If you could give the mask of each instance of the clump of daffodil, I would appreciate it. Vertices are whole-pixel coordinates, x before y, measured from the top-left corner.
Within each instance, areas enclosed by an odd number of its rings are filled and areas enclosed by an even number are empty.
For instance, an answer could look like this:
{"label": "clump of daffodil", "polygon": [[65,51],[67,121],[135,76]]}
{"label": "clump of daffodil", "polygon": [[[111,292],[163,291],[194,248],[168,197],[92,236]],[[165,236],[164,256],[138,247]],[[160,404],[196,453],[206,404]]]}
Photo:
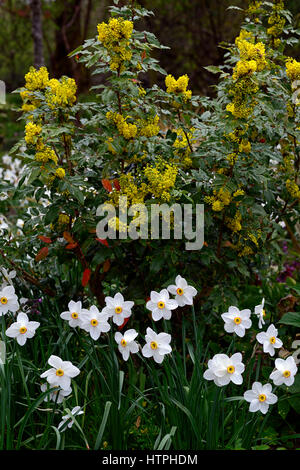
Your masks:
{"label": "clump of daffodil", "polygon": [[186,75],[181,76],[176,80],[172,75],[168,75],[165,79],[165,83],[167,88],[167,93],[179,95],[183,95],[184,101],[190,100],[192,96],[192,91],[187,89],[189,81],[189,77]]}
{"label": "clump of daffodil", "polygon": [[116,18],[110,18],[108,23],[103,22],[97,25],[98,35],[98,39],[103,45],[105,47],[110,58],[110,68],[114,71],[123,69],[124,62],[130,60],[132,56],[132,52],[130,49],[130,41],[133,31],[133,23],[120,17]]}

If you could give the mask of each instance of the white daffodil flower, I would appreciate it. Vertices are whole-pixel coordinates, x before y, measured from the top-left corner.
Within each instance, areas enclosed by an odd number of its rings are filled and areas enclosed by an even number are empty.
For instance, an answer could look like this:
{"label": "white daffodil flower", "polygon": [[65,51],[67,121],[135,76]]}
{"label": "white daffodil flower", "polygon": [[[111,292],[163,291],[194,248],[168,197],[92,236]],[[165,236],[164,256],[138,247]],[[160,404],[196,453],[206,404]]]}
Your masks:
{"label": "white daffodil flower", "polygon": [[17,321],[12,324],[6,331],[5,333],[7,337],[15,338],[20,346],[25,345],[27,339],[31,338],[35,335],[36,329],[40,326],[40,322],[30,321],[28,317],[24,312],[20,312],[17,317]]}
{"label": "white daffodil flower", "polygon": [[169,293],[166,289],[162,289],[159,293],[154,291],[151,292],[150,297],[151,300],[147,301],[146,308],[152,312],[152,317],[154,321],[157,321],[164,317],[165,321],[170,319],[172,314],[171,311],[177,308],[178,304],[176,301],[169,298]]}
{"label": "white daffodil flower", "polygon": [[108,322],[109,315],[99,311],[96,306],[91,306],[89,310],[82,311],[81,316],[81,328],[89,333],[93,340],[98,340],[101,334],[101,333],[108,332],[111,328]]}
{"label": "white daffodil flower", "polygon": [[252,386],[252,390],[249,390],[244,393],[244,399],[250,403],[249,411],[252,412],[260,411],[264,414],[266,414],[269,408],[269,405],[276,403],[278,399],[276,395],[272,393],[272,387],[270,383],[263,385],[259,382],[254,382]]}
{"label": "white daffodil flower", "polygon": [[[75,417],[80,415],[83,414],[83,411],[82,411],[80,406],[75,406],[70,413],[72,416],[71,418],[69,414],[67,414],[62,417],[62,421],[59,424],[57,429],[62,432],[66,430],[68,428],[66,427],[70,428],[72,427],[75,421]],[[64,427],[65,423],[69,423],[66,426],[65,425]]]}
{"label": "white daffodil flower", "polygon": [[224,326],[225,331],[229,333],[236,333],[239,337],[243,337],[245,334],[245,330],[251,327],[252,321],[250,320],[251,312],[248,308],[240,311],[237,307],[233,306],[229,306],[228,312],[222,314],[221,316],[225,323]]}
{"label": "white daffodil flower", "polygon": [[278,331],[272,323],[268,328],[266,332],[257,333],[256,338],[259,343],[263,345],[263,351],[270,354],[270,356],[274,356],[275,352],[275,348],[279,348],[283,345],[282,341],[278,338],[277,337]]}
{"label": "white daffodil flower", "polygon": [[16,276],[16,271],[13,270],[9,272],[6,268],[2,267],[0,267],[0,270],[1,274],[4,279],[4,280],[2,283],[1,289],[2,289],[8,285],[12,285],[12,278],[13,280]]}
{"label": "white daffodil flower", "polygon": [[273,380],[274,384],[278,386],[284,384],[287,386],[291,386],[294,382],[295,378],[294,377],[297,372],[297,366],[295,360],[292,355],[285,359],[278,358],[275,361],[275,365],[276,369],[270,374],[270,379]]}
{"label": "white daffodil flower", "polygon": [[87,311],[84,309],[82,309],[82,305],[81,301],[76,302],[72,301],[70,301],[68,305],[69,311],[62,312],[60,315],[61,318],[68,321],[70,327],[80,327],[81,325],[81,313]]}
{"label": "white daffodil flower", "polygon": [[131,310],[134,304],[134,301],[125,301],[123,296],[121,293],[117,293],[114,297],[108,297],[110,296],[105,297],[106,307],[101,311],[111,317],[114,323],[119,326],[123,324],[125,319],[130,317],[132,313]]}
{"label": "white daffodil flower", "polygon": [[300,340],[296,340],[292,342],[291,348],[297,350],[295,351],[294,351],[292,355],[295,361],[296,365],[300,363],[300,357],[299,359],[300,353]]}
{"label": "white daffodil flower", "polygon": [[156,363],[162,363],[165,355],[171,353],[172,349],[169,343],[170,343],[171,339],[171,335],[166,333],[162,332],[158,334],[153,331],[149,326],[146,331],[145,340],[146,338],[146,343],[142,349],[142,353],[144,357],[152,357]]}
{"label": "white daffodil flower", "polygon": [[130,353],[137,353],[139,349],[139,347],[136,341],[134,341],[137,336],[138,336],[138,332],[134,329],[129,329],[131,330],[127,330],[123,335],[119,332],[115,332],[115,341],[117,342],[119,351],[122,354],[123,360],[127,361],[129,358]]}
{"label": "white daffodil flower", "polygon": [[264,305],[265,301],[265,300],[263,297],[262,302],[260,305],[255,306],[254,314],[257,315],[259,321],[258,324],[259,328],[263,328],[262,327],[265,323],[264,319],[265,313]]}
{"label": "white daffodil flower", "polygon": [[19,309],[19,305],[18,298],[15,293],[15,290],[13,286],[7,286],[0,290],[0,316],[4,315],[5,314],[9,311],[13,313],[14,313]]}
{"label": "white daffodil flower", "polygon": [[41,374],[40,378],[46,378],[51,387],[56,386],[60,387],[65,391],[70,389],[71,383],[71,379],[80,374],[80,370],[69,361],[64,361],[57,356],[51,355],[47,363],[53,367],[42,374]]}
{"label": "white daffodil flower", "polygon": [[[56,389],[51,392],[45,397],[44,401],[48,402],[52,400],[52,401],[57,403],[58,404],[62,403],[65,397],[69,396],[72,392],[72,388],[70,386],[70,388],[66,390],[60,389],[58,386]],[[49,386],[50,385],[45,383],[41,385],[41,392],[45,392],[51,388],[54,388]]]}
{"label": "white daffodil flower", "polygon": [[238,352],[234,354],[230,357],[225,354],[216,354],[212,359],[208,361],[208,369],[204,373],[203,377],[207,380],[213,380],[216,385],[220,387],[227,385],[231,381],[235,384],[240,385],[243,381],[242,374],[246,368],[242,362],[242,354]]}
{"label": "white daffodil flower", "polygon": [[167,289],[171,294],[175,295],[175,301],[177,302],[178,306],[182,307],[186,305],[193,305],[193,297],[197,294],[197,290],[193,287],[188,285],[187,281],[182,277],[178,275],[175,280],[175,285],[170,285]]}

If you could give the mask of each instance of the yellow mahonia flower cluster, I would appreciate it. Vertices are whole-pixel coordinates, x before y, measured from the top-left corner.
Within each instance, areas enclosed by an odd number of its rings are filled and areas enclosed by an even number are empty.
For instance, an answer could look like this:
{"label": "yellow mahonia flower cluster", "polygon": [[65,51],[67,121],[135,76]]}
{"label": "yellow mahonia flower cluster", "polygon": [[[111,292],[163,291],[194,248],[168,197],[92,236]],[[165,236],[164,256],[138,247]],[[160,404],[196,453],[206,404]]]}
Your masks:
{"label": "yellow mahonia flower cluster", "polygon": [[40,140],[37,145],[36,148],[37,151],[35,155],[35,160],[39,162],[46,163],[50,160],[54,162],[57,166],[58,159],[56,154],[54,150],[50,147],[46,145]]}
{"label": "yellow mahonia flower cluster", "polygon": [[242,218],[241,214],[238,210],[233,218],[226,217],[225,220],[225,222],[228,228],[234,232],[234,233],[240,231],[242,228],[241,222]]}
{"label": "yellow mahonia flower cluster", "polygon": [[59,167],[58,169],[57,167],[55,174],[58,178],[63,179],[64,179],[65,175],[65,170],[63,168]]}
{"label": "yellow mahonia flower cluster", "polygon": [[300,199],[300,189],[298,185],[295,181],[288,179],[286,182],[286,186],[287,190],[292,197],[296,199]]}
{"label": "yellow mahonia flower cluster", "polygon": [[250,40],[243,39],[239,40],[237,45],[239,52],[241,61],[256,61],[257,71],[263,71],[267,65],[266,56],[265,45],[261,42],[256,42],[258,43],[250,42],[254,39],[250,38]]}
{"label": "yellow mahonia flower cluster", "polygon": [[110,152],[114,155],[118,154],[117,153],[113,146],[112,145],[112,144],[114,140],[112,137],[109,137],[105,142],[107,145],[107,147],[109,151]]}
{"label": "yellow mahonia flower cluster", "polygon": [[138,130],[136,125],[134,124],[129,123],[125,120],[129,117],[125,118],[122,115],[118,113],[114,113],[110,111],[106,113],[106,118],[114,122],[118,130],[118,132],[128,140],[133,138],[136,137]]}
{"label": "yellow mahonia flower cluster", "polygon": [[240,153],[244,152],[245,153],[249,153],[251,150],[251,143],[246,139],[242,139],[241,143],[239,145],[239,151]]}
{"label": "yellow mahonia flower cluster", "polygon": [[163,162],[158,162],[155,166],[147,165],[144,170],[144,174],[148,181],[148,186],[149,192],[155,196],[156,198],[166,202],[170,200],[171,196],[170,191],[175,185],[178,169],[175,165],[173,165]]}
{"label": "yellow mahonia flower cluster", "polygon": [[253,97],[258,91],[259,89],[257,85],[252,79],[253,74],[264,70],[267,65],[265,46],[263,43],[259,42],[255,43],[254,40],[253,35],[247,31],[242,29],[240,34],[236,39],[235,43],[238,49],[240,58],[233,70],[233,77],[234,85],[229,92],[233,97],[232,102],[227,105],[226,110],[230,112],[236,119],[247,119],[253,112],[255,105],[255,101]]}
{"label": "yellow mahonia flower cluster", "polygon": [[248,128],[247,124],[244,129],[241,129],[237,127],[234,131],[230,133],[225,135],[226,138],[234,144],[235,150],[235,151],[228,154],[226,158],[231,166],[233,166],[236,162],[238,158],[240,153],[249,153],[251,150],[251,144],[247,139],[243,137],[246,132]]}
{"label": "yellow mahonia flower cluster", "polygon": [[29,71],[25,76],[25,88],[30,91],[43,90],[48,86],[49,80],[49,75],[48,71],[46,67],[42,67],[38,69],[33,68],[35,67],[30,67]]}
{"label": "yellow mahonia flower cluster", "polygon": [[68,216],[68,215],[64,213],[60,213],[58,217],[58,224],[61,225],[65,225],[69,224],[70,220],[70,216]]}
{"label": "yellow mahonia flower cluster", "polygon": [[110,66],[111,70],[122,70],[124,62],[130,60],[132,56],[132,53],[129,47],[131,38],[133,31],[133,23],[120,17],[116,18],[110,18],[108,23],[103,22],[97,25],[98,35],[98,39],[107,50],[110,57]]}
{"label": "yellow mahonia flower cluster", "polygon": [[[281,35],[285,25],[286,21],[284,17],[280,15],[280,13],[284,8],[284,3],[285,2],[281,1],[279,2],[275,2],[272,7],[272,13],[269,17],[268,20],[268,24],[271,25],[267,30],[267,34],[273,38],[276,41],[276,38]],[[276,43],[274,44],[276,48]]]}
{"label": "yellow mahonia flower cluster", "polygon": [[149,137],[149,138],[158,134],[160,130],[159,121],[159,117],[157,114],[154,118],[150,118],[146,120],[142,120],[142,119],[138,120],[137,123],[139,131],[139,135],[142,136]]}
{"label": "yellow mahonia flower cluster", "polygon": [[247,119],[252,113],[254,108],[253,104],[247,106],[244,102],[243,104],[240,100],[235,100],[235,102],[230,103],[226,106],[226,110],[232,113],[233,116],[238,119]]}
{"label": "yellow mahonia flower cluster", "polygon": [[228,154],[226,158],[231,166],[233,166],[236,162],[238,157],[238,153],[233,152],[233,153]]}
{"label": "yellow mahonia flower cluster", "polygon": [[168,75],[165,79],[165,84],[167,88],[167,93],[174,94],[178,95],[178,94],[183,96],[185,101],[190,100],[192,96],[192,91],[187,89],[189,81],[189,77],[186,75],[181,76],[176,80],[172,75]]}
{"label": "yellow mahonia flower cluster", "polygon": [[108,222],[108,226],[114,230],[118,230],[120,232],[127,232],[127,230],[128,226],[117,217],[116,216],[111,218],[110,218]]}
{"label": "yellow mahonia flower cluster", "polygon": [[225,206],[229,205],[232,199],[231,194],[227,189],[222,188],[221,187],[219,191],[215,190],[213,192],[214,196],[207,196],[203,199],[209,204],[212,205],[212,210],[216,212],[219,212],[223,210]]}
{"label": "yellow mahonia flower cluster", "polygon": [[233,78],[233,80],[237,80],[239,78],[246,75],[250,76],[252,73],[257,71],[257,63],[254,59],[249,61],[239,61],[236,65],[234,69]]}
{"label": "yellow mahonia flower cluster", "polygon": [[143,203],[145,198],[148,193],[148,188],[145,183],[137,184],[135,181],[134,176],[129,173],[127,174],[122,174],[119,179],[120,190],[118,191],[114,190],[110,193],[109,198],[109,202],[116,206],[120,204],[120,197],[125,196],[127,197],[127,205],[130,206],[136,204]]}
{"label": "yellow mahonia flower cluster", "polygon": [[286,62],[286,73],[288,77],[291,81],[300,80],[300,62],[297,61],[297,60],[290,58],[288,58]]}
{"label": "yellow mahonia flower cluster", "polygon": [[250,4],[247,10],[247,14],[251,15],[255,15],[258,14],[262,3],[262,1],[255,1],[251,4]]}
{"label": "yellow mahonia flower cluster", "polygon": [[53,109],[57,107],[62,107],[71,106],[75,103],[76,99],[76,95],[77,87],[75,80],[67,77],[63,77],[59,80],[55,79],[50,79],[48,85],[49,89],[46,93],[46,100],[49,107]]}
{"label": "yellow mahonia flower cluster", "polygon": [[245,194],[245,191],[241,189],[236,190],[233,194],[233,197],[237,197],[241,196]]}
{"label": "yellow mahonia flower cluster", "polygon": [[[255,234],[251,232],[247,232],[246,236],[240,236],[237,244],[232,246],[234,249],[238,251],[238,256],[242,257],[247,256],[254,254],[255,250],[255,249],[259,248],[259,239],[261,238],[262,234],[261,230],[257,230]],[[251,242],[250,245],[249,246],[249,242]],[[252,242],[253,245],[251,245]]]}
{"label": "yellow mahonia flower cluster", "polygon": [[25,140],[27,144],[35,144],[40,133],[41,133],[42,129],[43,128],[39,125],[35,124],[31,122],[28,122],[25,127]]}
{"label": "yellow mahonia flower cluster", "polygon": [[180,158],[179,164],[184,168],[191,167],[193,163],[191,157],[190,159],[191,149],[192,145],[197,141],[194,136],[195,128],[190,128],[190,130],[186,132],[182,129],[175,130],[177,137],[173,145],[175,149],[174,154]]}

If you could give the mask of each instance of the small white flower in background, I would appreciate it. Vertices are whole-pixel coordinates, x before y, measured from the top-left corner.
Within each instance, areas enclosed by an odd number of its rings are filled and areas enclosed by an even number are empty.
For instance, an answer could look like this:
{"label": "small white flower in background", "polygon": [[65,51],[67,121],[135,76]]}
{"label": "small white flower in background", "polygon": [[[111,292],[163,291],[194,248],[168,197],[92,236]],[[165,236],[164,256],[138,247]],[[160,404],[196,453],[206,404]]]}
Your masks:
{"label": "small white flower in background", "polygon": [[99,339],[101,333],[108,332],[111,328],[108,322],[109,315],[99,311],[96,306],[91,306],[89,310],[85,310],[81,312],[81,328],[85,330],[85,331],[89,333],[93,340]]}
{"label": "small white flower in background", "polygon": [[114,323],[119,326],[123,324],[125,319],[130,317],[132,313],[131,310],[134,305],[134,301],[125,301],[123,296],[121,293],[117,293],[113,298],[109,296],[105,297],[106,307],[102,311],[103,313],[108,314],[109,317],[112,317]]}
{"label": "small white flower in background", "polygon": [[0,216],[0,229],[8,229],[9,227],[7,223],[6,224],[6,219],[2,216]]}
{"label": "small white flower in background", "polygon": [[275,361],[276,370],[273,371],[270,376],[270,379],[273,380],[274,384],[278,386],[284,384],[287,386],[291,386],[294,382],[294,377],[297,372],[297,365],[292,355],[286,359],[277,358]]}
{"label": "small white flower in background", "polygon": [[197,290],[193,287],[188,285],[187,281],[182,277],[178,275],[175,280],[176,285],[172,285],[168,286],[167,290],[172,294],[175,295],[175,300],[180,307],[187,305],[193,305],[193,297],[197,294]]}
{"label": "small white flower in background", "polygon": [[19,309],[19,305],[18,298],[15,293],[15,290],[13,286],[7,286],[0,290],[0,316],[4,315],[5,314],[9,311],[13,313],[17,311]]}
{"label": "small white flower in background", "polygon": [[154,361],[158,363],[162,363],[165,355],[171,353],[172,349],[169,343],[170,343],[171,339],[171,335],[166,333],[162,332],[158,334],[153,331],[149,326],[146,331],[145,340],[146,338],[146,343],[142,349],[142,353],[144,357],[153,357]]}
{"label": "small white flower in background", "polygon": [[257,315],[259,321],[258,324],[259,328],[262,328],[262,324],[263,326],[265,323],[264,319],[265,313],[264,306],[265,300],[263,297],[262,302],[260,305],[255,306],[255,309],[254,314]]}
{"label": "small white flower in background", "polygon": [[299,364],[300,362],[300,357],[299,359],[300,351],[300,340],[296,340],[292,342],[291,348],[296,350],[292,355],[294,359],[296,364]]}
{"label": "small white flower in background", "polygon": [[66,391],[70,389],[71,383],[71,379],[80,374],[80,370],[69,361],[64,361],[57,356],[51,355],[48,361],[48,364],[53,367],[42,374],[41,374],[40,378],[46,378],[50,386],[58,386],[62,388],[62,389]]}
{"label": "small white flower in background", "polygon": [[272,356],[274,356],[275,352],[275,348],[279,348],[283,345],[282,341],[278,338],[277,337],[278,331],[272,323],[268,328],[266,332],[257,333],[256,338],[259,343],[263,345],[263,352],[268,353]]}
{"label": "small white flower in background", "polygon": [[119,351],[122,354],[123,360],[127,361],[129,357],[130,353],[137,353],[139,349],[139,347],[136,341],[134,341],[138,334],[135,329],[130,329],[125,332],[124,335],[119,332],[115,332],[115,341],[117,342]]}
{"label": "small white flower in background", "polygon": [[7,337],[15,338],[20,346],[25,345],[26,341],[34,336],[37,328],[40,326],[40,322],[30,321],[26,313],[20,312],[17,317],[17,321],[12,324],[6,331],[5,333]]}
{"label": "small white flower in background", "polygon": [[276,395],[272,393],[272,385],[268,383],[268,384],[263,385],[259,382],[254,382],[252,386],[252,390],[249,390],[244,393],[244,399],[250,403],[249,411],[252,412],[260,411],[264,414],[266,414],[269,408],[269,405],[276,403],[278,399]]}
{"label": "small white flower in background", "polygon": [[[69,389],[65,390],[61,389],[57,387],[56,389],[51,392],[45,397],[44,401],[48,402],[52,400],[54,402],[61,404],[65,397],[69,396],[72,392],[72,388],[70,387]],[[45,392],[51,388],[54,388],[50,386],[48,386],[50,385],[45,383],[41,385],[41,392]]]}
{"label": "small white flower in background", "polygon": [[224,326],[225,331],[229,333],[236,333],[239,337],[243,337],[245,334],[245,330],[251,327],[252,321],[250,320],[251,312],[248,308],[240,311],[237,307],[233,306],[229,306],[228,312],[222,314],[221,316],[225,323]]}
{"label": "small white flower in background", "polygon": [[169,293],[165,288],[159,292],[152,291],[150,295],[150,300],[146,304],[146,308],[152,312],[152,317],[155,322],[163,318],[166,320],[170,319],[172,314],[171,310],[177,309],[178,305],[176,301],[169,298]]}
{"label": "small white flower in background", "polygon": [[81,313],[86,309],[82,309],[82,305],[81,301],[76,302],[72,301],[70,301],[68,305],[69,311],[62,312],[60,315],[61,318],[68,321],[70,327],[74,327],[81,326]]}
{"label": "small white flower in background", "polygon": [[1,289],[2,289],[8,285],[12,285],[12,278],[13,280],[16,276],[16,271],[13,270],[9,272],[3,267],[1,267],[0,270],[1,274],[4,279],[4,280],[2,283]]}
{"label": "small white flower in background", "polygon": [[230,357],[225,354],[216,354],[212,359],[208,361],[208,369],[204,373],[203,377],[207,380],[213,380],[216,385],[220,387],[226,385],[231,381],[235,384],[240,385],[243,381],[242,374],[246,368],[242,362],[242,354],[238,352],[234,354]]}
{"label": "small white flower in background", "polygon": [[[82,411],[80,406],[75,406],[70,413],[72,416],[71,418],[69,414],[67,414],[62,417],[62,421],[60,422],[58,426],[58,430],[61,430],[61,432],[65,431],[67,427],[70,428],[72,427],[75,421],[75,417],[80,415],[83,414],[83,411]],[[65,423],[68,423],[66,426]],[[63,428],[62,430],[60,429]]]}

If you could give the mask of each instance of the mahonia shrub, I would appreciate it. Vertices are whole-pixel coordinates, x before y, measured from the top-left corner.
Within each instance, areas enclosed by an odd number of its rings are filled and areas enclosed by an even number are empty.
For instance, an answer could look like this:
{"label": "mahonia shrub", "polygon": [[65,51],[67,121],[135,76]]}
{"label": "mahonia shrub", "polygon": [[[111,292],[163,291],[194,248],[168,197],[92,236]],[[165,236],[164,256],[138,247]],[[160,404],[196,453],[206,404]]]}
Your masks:
{"label": "mahonia shrub", "polygon": [[[22,111],[25,122],[25,138],[11,151],[27,166],[16,189],[8,188],[13,194],[13,202],[22,200],[24,225],[20,234],[12,227],[5,232],[10,241],[5,251],[8,262],[17,257],[24,272],[30,271],[37,287],[62,297],[65,283],[71,296],[95,297],[102,307],[104,296],[116,288],[122,291],[134,292],[141,302],[145,300],[149,284],[165,285],[179,271],[194,280],[199,291],[196,301],[208,314],[213,303],[215,307],[236,301],[241,284],[258,276],[263,269],[266,277],[271,274],[267,268],[279,251],[279,244],[286,231],[294,233],[299,213],[299,108],[297,100],[297,82],[300,78],[298,61],[284,54],[285,47],[294,44],[297,39],[290,15],[281,1],[267,2],[250,2],[240,33],[233,44],[223,45],[225,52],[225,66],[205,68],[220,76],[214,99],[194,95],[187,75],[174,77],[162,69],[152,53],[165,48],[152,33],[138,30],[139,21],[152,13],[134,4],[120,7],[115,0],[108,22],[99,23],[94,38],[89,39],[71,55],[84,66],[92,69],[92,75],[104,77],[102,84],[93,86],[91,100],[84,102],[78,100],[75,80],[69,77],[51,78],[46,68],[32,69],[26,74],[24,87],[18,91],[23,101]],[[96,238],[97,206],[108,202],[118,208],[126,195],[127,207],[141,203],[149,207],[153,204],[205,204],[205,242],[202,250],[186,251],[185,240],[124,239],[125,224],[117,217],[110,220],[110,226],[116,229],[119,236],[114,240]],[[165,87],[146,87],[150,73],[165,75]],[[59,287],[52,269],[59,263],[63,268],[63,278]],[[74,271],[74,282],[67,282],[69,270]],[[3,211],[10,209],[6,200]]]}

